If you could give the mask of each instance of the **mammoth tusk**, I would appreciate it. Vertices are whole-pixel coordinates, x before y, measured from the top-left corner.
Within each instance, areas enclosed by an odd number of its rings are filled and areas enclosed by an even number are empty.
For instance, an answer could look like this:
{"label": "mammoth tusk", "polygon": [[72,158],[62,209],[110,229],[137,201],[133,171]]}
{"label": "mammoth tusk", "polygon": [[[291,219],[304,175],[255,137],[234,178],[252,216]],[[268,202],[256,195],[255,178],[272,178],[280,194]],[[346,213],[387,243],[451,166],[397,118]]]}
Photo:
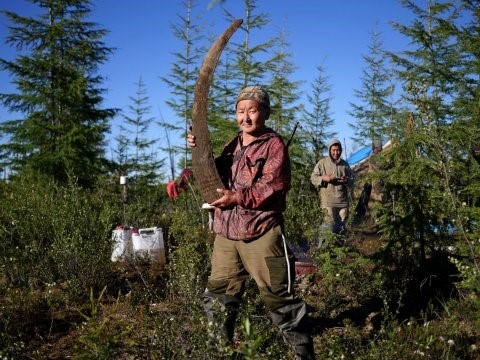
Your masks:
{"label": "mammoth tusk", "polygon": [[232,23],[212,45],[205,57],[195,86],[194,99],[192,110],[192,130],[195,135],[195,140],[196,146],[192,148],[192,166],[195,179],[198,184],[201,193],[205,200],[210,203],[221,197],[216,189],[224,187],[215,165],[207,122],[207,104],[209,89],[213,79],[213,74],[221,54],[230,38],[243,22],[243,19],[236,19]]}

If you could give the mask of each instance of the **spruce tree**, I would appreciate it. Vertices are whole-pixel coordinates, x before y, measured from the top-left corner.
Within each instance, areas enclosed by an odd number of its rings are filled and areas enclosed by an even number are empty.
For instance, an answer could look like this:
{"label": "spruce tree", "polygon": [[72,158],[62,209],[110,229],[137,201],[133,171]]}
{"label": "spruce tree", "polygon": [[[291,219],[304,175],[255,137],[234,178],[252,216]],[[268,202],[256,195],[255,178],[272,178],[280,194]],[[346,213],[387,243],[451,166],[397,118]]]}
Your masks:
{"label": "spruce tree", "polygon": [[117,176],[126,176],[129,171],[129,164],[128,160],[130,155],[129,154],[129,149],[131,141],[128,135],[121,131],[122,126],[120,124],[119,129],[119,134],[114,138],[115,142],[115,146],[112,150],[112,161],[115,165],[116,171],[118,172]]}
{"label": "spruce tree", "polygon": [[307,107],[303,112],[301,136],[305,146],[308,150],[309,155],[307,161],[312,170],[315,165],[326,153],[328,141],[338,134],[330,129],[334,122],[332,115],[330,103],[332,99],[331,89],[331,85],[325,69],[323,65],[316,65],[317,75],[310,85],[311,87],[311,92],[307,94]]}
{"label": "spruce tree", "polygon": [[330,91],[331,87],[325,74],[325,69],[321,66],[317,66],[318,75],[311,84],[312,93],[307,93],[307,105],[297,110],[301,117],[298,127],[289,149],[292,161],[292,189],[288,195],[286,217],[289,236],[298,241],[302,239],[310,239],[317,242],[318,234],[323,218],[323,214],[317,191],[310,183],[310,175],[316,163],[320,158],[328,138],[335,134],[327,129],[333,124],[330,108],[331,95]]}
{"label": "spruce tree", "polygon": [[[223,148],[226,141],[233,136],[238,130],[235,119],[235,102],[238,92],[247,85],[261,85],[267,87],[264,81],[267,81],[272,58],[264,58],[268,51],[273,45],[273,39],[265,42],[253,45],[251,39],[254,33],[264,28],[270,21],[266,13],[256,13],[257,5],[255,0],[244,0],[245,12],[242,25],[235,35],[229,42],[224,50],[214,76],[209,104],[209,125],[214,153],[218,154]],[[225,18],[230,23],[239,17],[224,9]],[[244,40],[239,43],[236,39],[241,38],[244,33]]]}
{"label": "spruce tree", "polygon": [[141,77],[136,84],[137,88],[136,95],[129,97],[131,103],[127,108],[128,111],[122,115],[124,121],[120,128],[120,141],[126,137],[128,146],[128,154],[125,163],[126,167],[125,171],[132,183],[142,185],[150,185],[155,183],[159,177],[160,173],[160,168],[163,161],[156,159],[154,147],[158,140],[148,135],[155,118],[150,116],[151,108],[146,86]]}
{"label": "spruce tree", "polygon": [[[282,136],[288,147],[292,172],[291,189],[287,195],[287,208],[285,214],[286,221],[285,230],[291,243],[300,246],[305,246],[304,241],[313,235],[308,232],[320,225],[318,221],[322,218],[320,204],[315,192],[310,183],[309,174],[313,168],[309,162],[311,152],[301,135],[304,123],[299,117],[304,108],[304,104],[299,104],[300,92],[300,82],[292,79],[297,68],[291,61],[292,55],[288,50],[290,45],[287,39],[287,32],[284,26],[278,35],[273,38],[272,57],[268,65],[268,90],[270,95],[271,109],[270,120],[266,123]],[[310,209],[306,213],[304,209]]]}
{"label": "spruce tree", "polygon": [[166,145],[164,146],[160,145],[159,149],[164,152],[168,153],[169,180],[174,180],[176,176],[176,172],[175,171],[176,167],[175,160],[175,155],[177,151],[172,144],[170,140],[171,133],[175,133],[178,128],[165,120],[160,113],[161,121],[157,122],[158,126],[164,131],[166,143],[162,142],[161,143]]}
{"label": "spruce tree", "polygon": [[385,213],[381,218],[385,231],[389,231],[391,244],[386,249],[397,253],[389,254],[389,258],[404,262],[405,269],[414,269],[425,264],[427,252],[442,245],[447,238],[435,235],[435,231],[443,231],[449,224],[453,210],[451,201],[443,195],[453,186],[452,180],[448,175],[451,158],[456,146],[451,140],[450,132],[455,121],[452,110],[452,100],[456,94],[454,72],[459,63],[458,50],[453,30],[458,13],[452,2],[444,2],[430,1],[425,8],[418,6],[412,1],[405,0],[401,2],[414,13],[416,17],[410,26],[395,23],[394,27],[404,35],[409,38],[412,48],[399,54],[391,54],[399,78],[403,85],[403,100],[409,105],[410,114],[403,117],[403,122],[398,124],[397,143],[389,152],[384,154],[389,166],[382,176],[389,190],[389,203],[384,206]]}
{"label": "spruce tree", "polygon": [[[480,146],[480,85],[478,81],[480,74],[480,1],[476,0],[467,0],[462,3],[465,5],[463,17],[470,20],[458,29],[458,39],[462,60],[461,65],[458,69],[456,79],[459,94],[454,103],[456,112],[454,116],[465,126],[463,134],[460,136],[465,140],[462,144],[465,149],[469,149],[470,155],[476,155],[476,148]],[[477,162],[478,160],[470,159]]]}
{"label": "spruce tree", "polygon": [[[245,36],[243,42],[239,43],[233,41],[231,48],[234,59],[234,77],[235,81],[233,85],[237,93],[246,86],[253,85],[264,85],[265,80],[269,78],[267,75],[272,58],[268,56],[269,52],[273,45],[274,38],[261,43],[256,44],[251,41],[255,33],[259,33],[267,25],[271,22],[267,13],[257,13],[257,0],[244,0],[244,6],[245,14],[241,28]],[[226,19],[230,22],[239,17],[224,9]]]}
{"label": "spruce tree", "polygon": [[366,66],[363,70],[361,78],[361,88],[353,91],[360,103],[350,103],[352,110],[349,114],[356,120],[348,124],[354,131],[354,135],[353,140],[362,145],[370,145],[374,139],[382,139],[389,137],[388,130],[388,124],[392,118],[393,107],[390,101],[394,90],[389,72],[386,66],[387,56],[383,49],[383,44],[381,38],[381,33],[377,31],[373,31],[371,37],[371,43],[369,46],[369,54],[361,56]]}
{"label": "spruce tree", "polygon": [[201,60],[204,50],[196,46],[203,37],[201,34],[201,28],[196,22],[194,11],[197,3],[193,0],[185,0],[181,2],[185,8],[186,16],[178,15],[179,23],[171,26],[173,34],[183,45],[183,52],[177,52],[173,54],[175,59],[172,65],[170,72],[167,77],[161,77],[161,79],[171,90],[173,97],[166,100],[166,104],[173,110],[178,119],[177,123],[167,122],[174,127],[175,131],[181,132],[184,145],[173,149],[175,153],[183,153],[183,162],[180,166],[183,168],[187,167],[189,149],[186,140],[191,121],[191,112],[193,101],[194,88],[198,74],[199,64]]}
{"label": "spruce tree", "polygon": [[235,115],[235,99],[238,93],[234,86],[234,71],[230,47],[231,45],[227,43],[227,47],[224,51],[224,56],[220,60],[214,75],[214,79],[210,91],[208,114],[208,123],[211,130],[211,141],[214,154],[220,154],[227,140],[234,137],[238,130]]}
{"label": "spruce tree", "polygon": [[6,140],[1,146],[2,157],[15,174],[29,170],[52,177],[63,184],[73,177],[80,185],[91,186],[104,165],[104,137],[109,128],[109,120],[117,110],[101,108],[103,88],[100,87],[103,79],[97,72],[99,65],[105,62],[113,50],[105,45],[102,40],[107,32],[88,20],[90,13],[90,0],[30,0],[42,11],[38,18],[26,17],[7,11],[2,11],[11,23],[6,43],[19,50],[19,54],[15,60],[0,59],[0,69],[9,72],[17,89],[16,93],[0,93],[0,100],[10,111],[20,113],[21,118],[4,122],[0,128]]}
{"label": "spruce tree", "polygon": [[[456,120],[452,127],[451,136],[456,145],[457,150],[452,157],[454,180],[461,185],[457,192],[449,192],[450,197],[458,196],[456,223],[461,226],[464,247],[462,252],[469,261],[473,259],[473,263],[476,270],[476,282],[466,278],[464,282],[474,289],[478,289],[480,282],[480,264],[479,260],[480,246],[476,241],[480,236],[480,185],[479,180],[480,176],[480,85],[478,81],[480,74],[480,1],[476,0],[468,0],[461,3],[464,5],[462,18],[470,19],[458,29],[458,43],[462,61],[455,78],[458,90],[458,95],[455,99],[454,106]],[[469,269],[470,265],[467,261],[464,267]]]}
{"label": "spruce tree", "polygon": [[278,37],[274,38],[274,46],[272,52],[272,59],[268,62],[270,79],[268,88],[271,102],[271,110],[270,121],[273,122],[273,129],[286,139],[289,138],[295,125],[296,116],[300,111],[300,107],[297,103],[300,97],[299,87],[301,82],[291,79],[296,69],[295,65],[291,61],[292,55],[288,50],[290,45],[287,40],[286,35],[286,30],[283,28]]}

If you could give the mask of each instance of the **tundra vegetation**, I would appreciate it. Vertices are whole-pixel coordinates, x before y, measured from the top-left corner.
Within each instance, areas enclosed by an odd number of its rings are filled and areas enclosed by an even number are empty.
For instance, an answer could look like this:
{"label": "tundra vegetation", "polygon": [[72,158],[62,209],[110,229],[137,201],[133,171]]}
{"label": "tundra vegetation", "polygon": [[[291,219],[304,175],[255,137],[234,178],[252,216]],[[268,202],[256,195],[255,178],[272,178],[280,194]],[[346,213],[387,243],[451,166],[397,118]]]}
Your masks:
{"label": "tundra vegetation", "polygon": [[[115,51],[101,41],[106,31],[87,21],[92,6],[88,0],[33,1],[44,14],[35,19],[3,11],[10,25],[6,42],[20,51],[16,60],[0,59],[0,70],[10,72],[18,92],[0,94],[0,103],[18,118],[2,121],[0,203],[0,357],[4,359],[291,359],[293,354],[270,324],[254,284],[249,283],[236,331],[236,346],[218,345],[216,329],[205,322],[201,299],[209,269],[209,255],[213,238],[199,192],[193,177],[175,199],[168,198],[165,183],[190,164],[187,146],[169,146],[172,134],[186,135],[191,108],[193,86],[202,56],[200,24],[183,16],[173,30],[187,53],[178,53],[170,73],[162,78],[172,90],[168,104],[179,118],[175,125],[157,121],[166,134],[168,161],[156,157],[155,141],[145,135],[155,119],[149,115],[149,101],[142,78],[126,112],[102,108],[103,88],[98,69]],[[411,48],[394,53],[383,49],[380,34],[374,31],[365,61],[361,88],[357,89],[358,103],[352,105],[353,126],[359,142],[380,138],[392,140],[393,147],[378,154],[376,171],[358,175],[356,198],[365,183],[379,182],[384,199],[371,208],[362,221],[349,223],[350,233],[343,239],[329,238],[318,247],[322,211],[316,191],[310,186],[308,176],[333,134],[328,69],[320,65],[306,104],[299,104],[298,83],[290,79],[295,71],[284,35],[255,45],[255,32],[269,25],[267,14],[259,13],[256,1],[246,0],[242,43],[229,43],[217,68],[208,110],[214,151],[234,132],[232,109],[236,89],[249,82],[265,83],[272,94],[272,126],[288,141],[298,120],[301,124],[289,145],[293,172],[286,213],[286,234],[293,249],[304,251],[316,267],[312,273],[297,276],[296,289],[311,307],[311,325],[318,359],[480,359],[480,99],[480,5],[478,1],[429,1],[426,8],[410,0],[400,2],[413,13],[411,24],[391,24],[410,41]],[[147,260],[111,261],[113,228],[121,223],[137,229],[159,225],[163,230],[167,260],[165,267]],[[118,115],[124,120],[112,157],[106,156],[105,139],[112,119]],[[185,12],[190,15],[196,8],[193,1],[185,1]],[[129,175],[128,189],[119,183],[120,176]],[[225,20],[233,19],[225,0]]]}

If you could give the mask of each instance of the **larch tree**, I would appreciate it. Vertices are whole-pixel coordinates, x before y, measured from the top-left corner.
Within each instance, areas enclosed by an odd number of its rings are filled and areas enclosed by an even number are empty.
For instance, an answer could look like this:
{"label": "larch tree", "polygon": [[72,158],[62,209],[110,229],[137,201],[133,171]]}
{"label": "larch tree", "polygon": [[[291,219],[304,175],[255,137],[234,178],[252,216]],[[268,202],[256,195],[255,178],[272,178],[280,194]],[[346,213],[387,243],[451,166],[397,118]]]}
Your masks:
{"label": "larch tree", "polygon": [[113,49],[106,46],[102,40],[107,31],[87,19],[90,14],[90,0],[30,0],[42,10],[38,18],[26,17],[7,11],[2,12],[10,20],[9,33],[5,41],[20,52],[15,60],[0,59],[0,69],[11,74],[17,93],[0,93],[0,101],[13,113],[19,113],[21,118],[3,122],[0,129],[5,138],[1,148],[2,157],[14,174],[28,170],[51,177],[63,184],[72,179],[84,186],[92,186],[96,178],[104,169],[104,139],[109,127],[109,120],[115,115],[116,109],[102,109],[103,77],[97,74],[98,67],[107,60]]}

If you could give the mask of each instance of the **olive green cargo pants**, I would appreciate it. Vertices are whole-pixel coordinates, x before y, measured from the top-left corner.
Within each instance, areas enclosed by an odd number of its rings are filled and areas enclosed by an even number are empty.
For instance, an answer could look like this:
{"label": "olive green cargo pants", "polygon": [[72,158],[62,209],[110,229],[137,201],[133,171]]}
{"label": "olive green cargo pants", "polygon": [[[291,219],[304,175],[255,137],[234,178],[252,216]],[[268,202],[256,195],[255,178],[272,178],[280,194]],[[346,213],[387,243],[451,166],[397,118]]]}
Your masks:
{"label": "olive green cargo pants", "polygon": [[262,298],[270,314],[272,321],[281,331],[286,341],[296,348],[311,348],[311,340],[310,335],[306,329],[307,309],[306,304],[301,300],[294,297],[292,284],[295,274],[293,256],[289,254],[284,239],[281,227],[277,225],[260,238],[250,241],[233,241],[217,235],[215,239],[211,262],[212,269],[207,283],[207,287],[203,295],[205,311],[209,320],[214,323],[217,319],[214,309],[217,302],[225,315],[223,321],[223,333],[227,341],[232,341],[235,322],[236,311],[241,302],[245,288],[246,280],[251,276],[257,284]]}

